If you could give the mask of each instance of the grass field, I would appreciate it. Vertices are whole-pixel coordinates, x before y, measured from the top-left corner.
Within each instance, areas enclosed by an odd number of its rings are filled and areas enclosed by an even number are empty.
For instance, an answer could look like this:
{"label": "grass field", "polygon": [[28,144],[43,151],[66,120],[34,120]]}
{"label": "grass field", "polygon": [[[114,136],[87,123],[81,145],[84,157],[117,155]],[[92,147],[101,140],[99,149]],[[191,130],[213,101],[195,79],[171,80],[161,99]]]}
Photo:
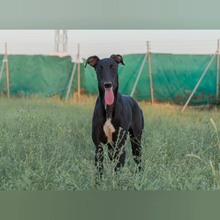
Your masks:
{"label": "grass field", "polygon": [[184,113],[180,113],[180,108],[168,105],[153,105],[142,104],[145,118],[145,127],[143,135],[143,160],[144,172],[140,174],[135,173],[135,164],[132,157],[129,140],[126,144],[126,164],[119,174],[114,174],[114,165],[109,161],[106,149],[104,165],[105,169],[103,181],[99,186],[95,186],[94,146],[91,139],[91,121],[94,102],[79,104],[67,104],[51,100],[31,99],[12,99],[0,98],[0,190],[220,190],[220,111],[216,109],[209,111],[204,111],[188,109]]}

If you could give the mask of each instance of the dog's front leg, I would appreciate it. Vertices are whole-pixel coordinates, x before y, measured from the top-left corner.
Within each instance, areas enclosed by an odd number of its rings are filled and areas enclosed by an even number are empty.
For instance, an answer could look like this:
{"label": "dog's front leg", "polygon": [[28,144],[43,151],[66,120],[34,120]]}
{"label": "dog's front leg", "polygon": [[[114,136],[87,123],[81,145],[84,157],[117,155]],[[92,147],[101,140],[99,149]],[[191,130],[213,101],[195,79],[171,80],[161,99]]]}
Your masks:
{"label": "dog's front leg", "polygon": [[97,169],[97,177],[96,182],[100,182],[102,178],[103,174],[103,159],[104,161],[103,147],[101,145],[97,145],[99,146],[96,146],[95,157],[95,165]]}

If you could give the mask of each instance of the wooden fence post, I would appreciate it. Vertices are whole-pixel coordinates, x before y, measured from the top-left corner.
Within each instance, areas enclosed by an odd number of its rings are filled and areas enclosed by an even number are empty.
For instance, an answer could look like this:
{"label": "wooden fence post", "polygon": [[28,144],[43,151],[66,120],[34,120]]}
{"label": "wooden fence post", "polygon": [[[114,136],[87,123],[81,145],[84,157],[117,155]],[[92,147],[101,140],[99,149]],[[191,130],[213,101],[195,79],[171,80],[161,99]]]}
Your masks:
{"label": "wooden fence post", "polygon": [[218,44],[220,43],[219,40],[218,38],[217,45],[217,65],[216,80],[216,103],[220,102],[218,101],[219,97],[219,72],[220,58],[219,51],[220,53],[219,49],[220,45]]}
{"label": "wooden fence post", "polygon": [[7,97],[10,98],[10,81],[9,70],[8,59],[7,44],[6,42],[5,44],[5,55],[6,69],[6,83],[7,93]]}
{"label": "wooden fence post", "polygon": [[65,101],[67,101],[69,99],[69,95],[70,93],[71,87],[73,80],[76,68],[78,59],[78,53],[73,67],[73,68],[69,82],[66,95]]}
{"label": "wooden fence post", "polygon": [[77,55],[78,59],[78,102],[80,102],[81,93],[80,95],[81,84],[79,83],[81,83],[80,80],[80,44],[78,44],[78,51]]}
{"label": "wooden fence post", "polygon": [[147,41],[147,51],[148,57],[147,55],[148,59],[148,64],[149,72],[150,86],[151,101],[152,105],[154,102],[154,94],[153,85],[152,72],[151,61],[151,57],[149,41]]}

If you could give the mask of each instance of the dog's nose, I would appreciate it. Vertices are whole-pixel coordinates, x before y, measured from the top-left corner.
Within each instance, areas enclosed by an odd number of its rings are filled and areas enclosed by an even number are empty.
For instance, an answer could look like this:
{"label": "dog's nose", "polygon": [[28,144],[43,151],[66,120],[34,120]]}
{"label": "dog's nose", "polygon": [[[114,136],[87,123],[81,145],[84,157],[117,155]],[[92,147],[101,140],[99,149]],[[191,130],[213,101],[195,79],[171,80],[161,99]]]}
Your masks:
{"label": "dog's nose", "polygon": [[110,82],[105,82],[104,85],[105,88],[111,88],[112,87],[112,83]]}

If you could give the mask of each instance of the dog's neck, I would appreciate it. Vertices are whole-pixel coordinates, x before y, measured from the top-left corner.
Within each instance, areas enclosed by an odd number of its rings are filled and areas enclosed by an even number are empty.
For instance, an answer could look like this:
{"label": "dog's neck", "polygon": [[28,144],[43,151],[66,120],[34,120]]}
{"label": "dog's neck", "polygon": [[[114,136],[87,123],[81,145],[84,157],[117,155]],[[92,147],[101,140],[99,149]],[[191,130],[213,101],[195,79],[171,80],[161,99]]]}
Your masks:
{"label": "dog's neck", "polygon": [[112,119],[113,115],[114,107],[114,103],[111,105],[105,105],[105,107],[106,119]]}

